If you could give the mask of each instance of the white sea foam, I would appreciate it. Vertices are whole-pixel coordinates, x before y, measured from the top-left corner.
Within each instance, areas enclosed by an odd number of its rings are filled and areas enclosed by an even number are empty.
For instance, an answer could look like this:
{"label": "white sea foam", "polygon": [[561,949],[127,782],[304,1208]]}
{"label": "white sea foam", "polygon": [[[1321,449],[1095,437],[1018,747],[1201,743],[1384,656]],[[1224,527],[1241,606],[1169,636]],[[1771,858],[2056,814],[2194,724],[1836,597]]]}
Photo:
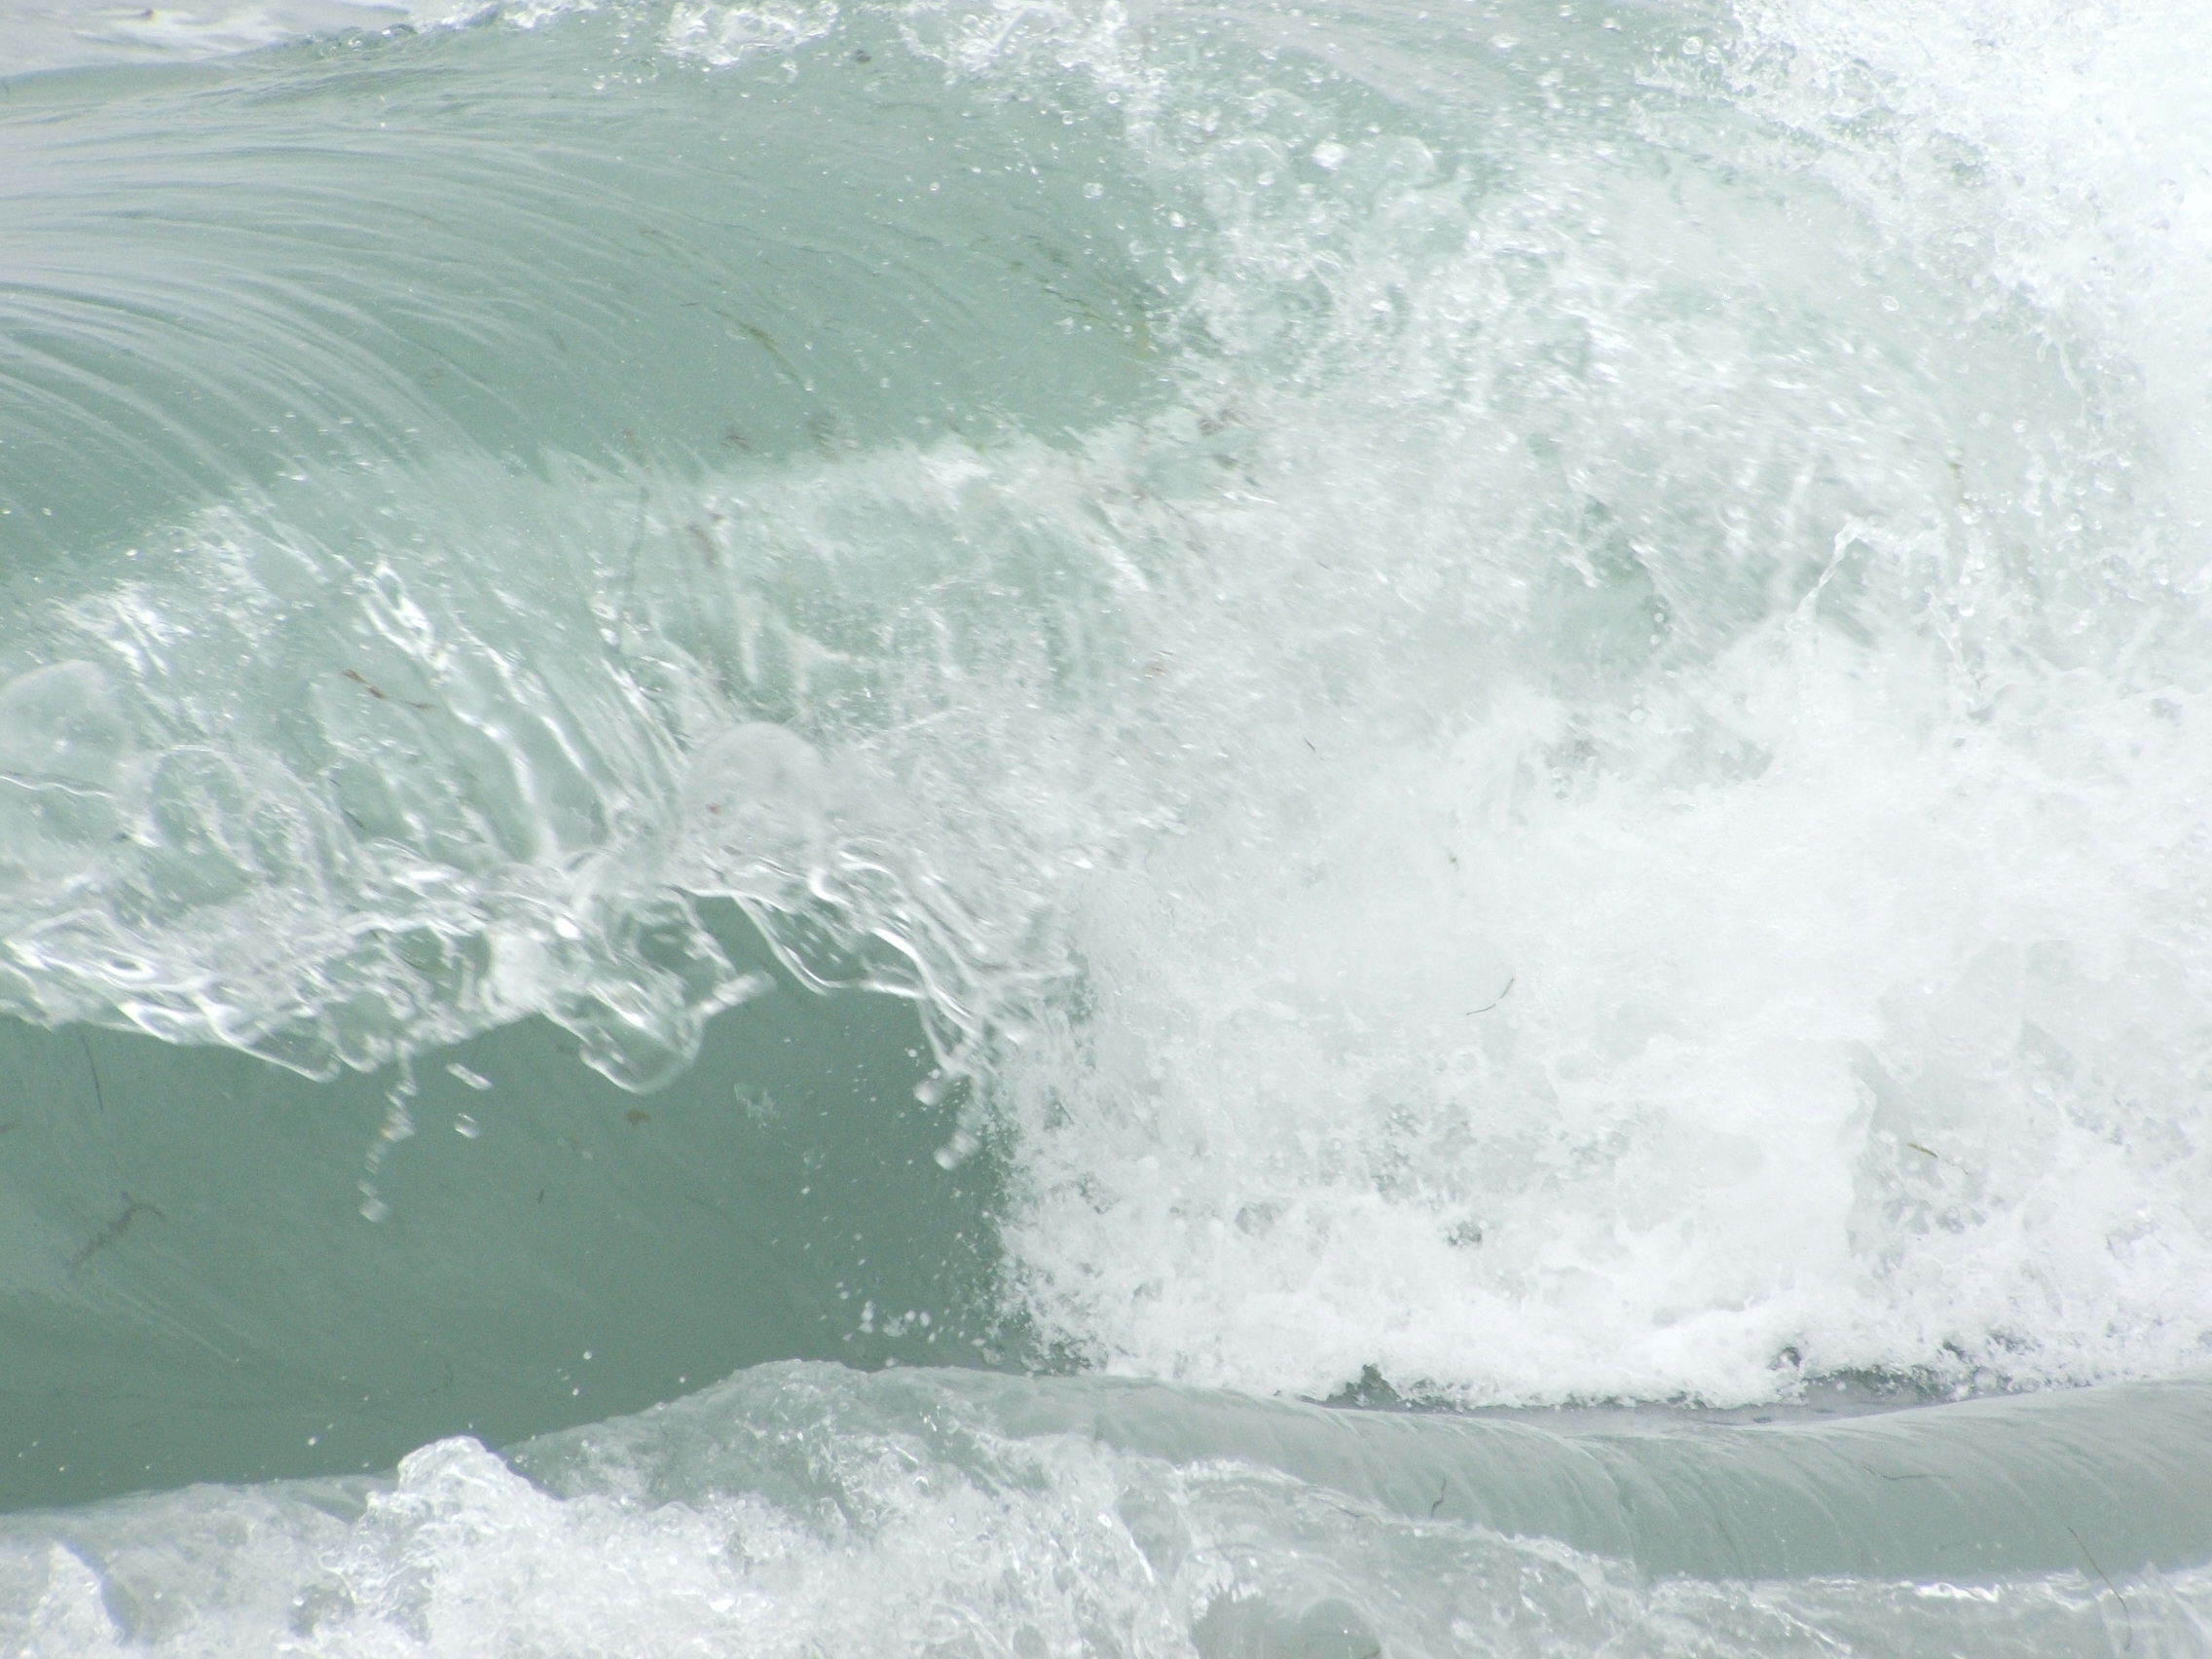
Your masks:
{"label": "white sea foam", "polygon": [[[1210,334],[1245,354],[1291,350],[1323,397],[1224,403],[1243,476],[1184,604],[1202,617],[1163,653],[1177,682],[1222,694],[1198,725],[1221,778],[1159,843],[1077,899],[1090,1008],[1014,1065],[1031,1203],[1014,1233],[1031,1308],[1107,1363],[1244,1385],[1326,1387],[1366,1364],[1473,1397],[1690,1393],[1757,1398],[1809,1369],[1899,1368],[2022,1383],[2202,1366],[2212,1335],[2203,1184],[2203,733],[2202,418],[2176,387],[2201,384],[2206,277],[2187,229],[2203,203],[2201,109],[2114,84],[2179,85],[2153,65],[2157,28],[2081,40],[2040,16],[1983,15],[1926,81],[1901,24],[1868,18],[1883,72],[1850,57],[1857,22],[1830,10],[1816,27],[1771,13],[1753,50],[1685,34],[1651,74],[1679,96],[1618,128],[1597,113],[1575,29],[1512,47],[1586,117],[1489,150],[1508,187],[1476,193],[1425,140],[1372,135],[1314,182],[1298,156],[1342,116],[1287,98],[1217,129],[1162,98],[1157,165],[1199,192],[1227,251],[1194,285]],[[2165,122],[2066,155],[2009,110],[2048,106]],[[1788,117],[1782,132],[1699,120],[1717,101]]]}
{"label": "white sea foam", "polygon": [[594,0],[522,0],[504,6],[494,0],[272,0],[245,4],[129,5],[104,0],[10,0],[0,7],[0,74],[11,75],[115,64],[204,61],[282,44],[359,31],[446,28],[494,19],[529,29],[561,13],[593,9]]}
{"label": "white sea foam", "polygon": [[[960,1385],[778,1367],[743,1376],[669,1412],[521,1449],[518,1468],[468,1440],[444,1441],[410,1456],[389,1485],[203,1488],[0,1525],[0,1639],[22,1655],[187,1654],[903,1655],[952,1652],[1346,1659],[1365,1653],[1825,1654],[1863,1645],[1899,1655],[2095,1651],[2124,1640],[2140,1651],[2191,1651],[2212,1618],[2212,1585],[2203,1569],[2106,1578],[2093,1567],[1894,1578],[1842,1575],[1737,1581],[1641,1573],[1633,1563],[1457,1517],[1464,1493],[1428,1505],[1429,1467],[1391,1471],[1371,1456],[1299,1473],[1283,1454],[1197,1456],[1117,1449],[1114,1436],[1018,1427]],[[1382,1494],[1399,1477],[1423,1498],[1407,1512]]]}
{"label": "white sea foam", "polygon": [[784,57],[831,34],[840,17],[838,6],[826,2],[809,6],[725,6],[701,3],[679,3],[672,13],[664,39],[667,50],[678,58],[693,60],[713,68],[725,68],[767,55]]}

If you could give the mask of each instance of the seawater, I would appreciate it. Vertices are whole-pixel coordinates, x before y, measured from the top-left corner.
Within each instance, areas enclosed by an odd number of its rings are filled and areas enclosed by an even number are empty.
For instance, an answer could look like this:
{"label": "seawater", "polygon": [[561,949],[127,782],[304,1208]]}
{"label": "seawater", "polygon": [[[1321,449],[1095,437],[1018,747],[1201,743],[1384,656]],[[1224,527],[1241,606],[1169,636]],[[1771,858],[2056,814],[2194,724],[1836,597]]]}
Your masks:
{"label": "seawater", "polygon": [[139,7],[6,3],[0,14],[0,1639],[16,1653],[1440,1656],[1447,1654],[2212,1653],[2212,15],[2186,5],[961,1]]}

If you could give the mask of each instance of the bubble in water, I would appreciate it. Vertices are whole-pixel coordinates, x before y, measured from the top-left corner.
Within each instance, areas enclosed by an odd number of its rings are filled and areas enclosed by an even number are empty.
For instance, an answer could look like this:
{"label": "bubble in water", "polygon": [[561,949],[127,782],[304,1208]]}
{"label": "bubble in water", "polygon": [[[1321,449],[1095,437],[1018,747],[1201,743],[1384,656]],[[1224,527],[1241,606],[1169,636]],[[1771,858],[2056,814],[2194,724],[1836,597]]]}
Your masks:
{"label": "bubble in water", "polygon": [[112,783],[129,748],[127,724],[106,676],[92,663],[69,660],[21,675],[0,688],[0,771],[19,780],[100,788]]}

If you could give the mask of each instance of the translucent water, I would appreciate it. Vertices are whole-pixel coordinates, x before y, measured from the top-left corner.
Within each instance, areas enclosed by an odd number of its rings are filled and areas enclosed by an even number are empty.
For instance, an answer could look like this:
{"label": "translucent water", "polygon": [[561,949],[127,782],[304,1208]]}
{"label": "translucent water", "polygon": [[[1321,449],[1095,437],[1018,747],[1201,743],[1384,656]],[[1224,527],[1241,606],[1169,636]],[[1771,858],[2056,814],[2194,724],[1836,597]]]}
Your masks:
{"label": "translucent water", "polygon": [[620,4],[502,10],[0,10],[0,1620],[23,1651],[1335,1653],[2205,1651],[2204,1377],[2212,1358],[2212,844],[2206,843],[2212,18],[2188,8],[1863,4]]}

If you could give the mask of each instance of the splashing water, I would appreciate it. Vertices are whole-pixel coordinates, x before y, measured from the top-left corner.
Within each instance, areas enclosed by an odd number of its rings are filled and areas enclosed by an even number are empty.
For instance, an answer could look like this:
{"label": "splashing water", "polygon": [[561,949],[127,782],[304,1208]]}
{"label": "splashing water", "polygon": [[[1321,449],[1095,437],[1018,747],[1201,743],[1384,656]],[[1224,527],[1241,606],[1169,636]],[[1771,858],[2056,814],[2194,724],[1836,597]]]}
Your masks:
{"label": "splashing water", "polygon": [[[174,62],[263,39],[235,18],[165,44],[111,18],[0,22],[29,67],[0,120],[0,1007],[44,1041],[90,1024],[162,1041],[136,1076],[240,1050],[333,1090],[391,1091],[355,1206],[403,1222],[393,1184],[501,1131],[423,1137],[419,1078],[507,1087],[472,1053],[545,1020],[614,1085],[690,1101],[712,1088],[763,1136],[800,1077],[852,1069],[917,1143],[897,1180],[970,1183],[912,1237],[991,1241],[940,1319],[1002,1359],[1308,1398],[1377,1386],[1457,1408],[1629,1401],[1789,1407],[1833,1386],[1923,1397],[2199,1376],[2212,1352],[2205,686],[2212,138],[2200,83],[2212,30],[2188,12],[1866,5],[960,7],[622,5],[361,25],[286,14],[249,56]],[[1936,1559],[1647,1566],[1616,1538],[1390,1523],[1364,1544],[1280,1472],[1169,1473],[1071,1442],[1030,1476],[916,1476],[864,1541],[766,1488],[638,1507],[444,1442],[332,1512],[276,1486],[221,1498],[353,1567],[241,1566],[305,1642],[511,1645],[540,1546],[685,1562],[654,1642],[722,1642],[742,1602],[759,1651],[889,1642],[830,1610],[848,1596],[910,1608],[905,1640],[1017,1651],[1390,1652],[1816,1645],[2085,1647],[2108,1629],[2201,1630],[2195,1553],[1995,1563],[1948,1601]],[[119,1567],[32,1530],[18,1559],[30,1642],[203,1642],[212,1628],[116,1614]],[[910,1004],[912,1065],[801,1045],[765,1086],[713,1043],[802,988]],[[920,1294],[870,1295],[873,1244],[835,1283],[845,1338],[870,1342]],[[1337,1575],[1302,1601],[1223,1567],[1239,1536]],[[694,1214],[649,1181],[595,1199],[689,1251]],[[585,1650],[621,1598],[581,1588],[527,1639]],[[812,1248],[868,1220],[865,1181],[836,1208],[757,1225]],[[1130,1503],[1212,1542],[1163,1567]],[[195,1495],[101,1513],[166,1537]],[[735,1382],[714,1409],[750,1435],[769,1409]],[[714,1538],[784,1575],[742,1595]],[[307,1306],[239,1315],[278,1352]],[[427,1267],[388,1306],[448,1295]]]}

